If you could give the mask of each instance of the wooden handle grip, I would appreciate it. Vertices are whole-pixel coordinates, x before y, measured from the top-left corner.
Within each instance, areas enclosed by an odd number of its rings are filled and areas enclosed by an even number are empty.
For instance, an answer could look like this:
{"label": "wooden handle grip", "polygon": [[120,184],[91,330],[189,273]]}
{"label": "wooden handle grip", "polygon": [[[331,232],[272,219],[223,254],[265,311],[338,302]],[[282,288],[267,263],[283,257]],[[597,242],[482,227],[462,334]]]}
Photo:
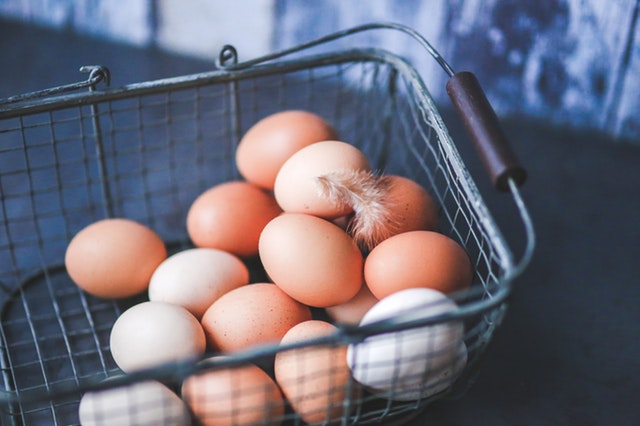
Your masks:
{"label": "wooden handle grip", "polygon": [[500,191],[509,191],[508,179],[512,179],[519,187],[526,179],[527,175],[526,171],[519,163],[509,144],[508,140],[503,132],[496,114],[489,102],[475,75],[469,72],[458,72],[453,75],[447,83],[446,88],[448,94],[458,112],[463,123],[494,185]]}

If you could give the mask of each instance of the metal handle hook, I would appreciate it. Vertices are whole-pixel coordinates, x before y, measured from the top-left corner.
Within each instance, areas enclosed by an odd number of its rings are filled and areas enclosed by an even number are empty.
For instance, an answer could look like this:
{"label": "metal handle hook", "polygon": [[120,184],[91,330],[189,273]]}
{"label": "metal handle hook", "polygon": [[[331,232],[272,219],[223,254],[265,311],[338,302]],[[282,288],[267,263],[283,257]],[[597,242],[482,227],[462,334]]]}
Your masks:
{"label": "metal handle hook", "polygon": [[110,86],[110,72],[108,68],[104,66],[100,65],[87,65],[80,67],[79,71],[83,73],[89,73],[88,79],[86,83],[92,87],[99,83],[103,81],[106,86]]}
{"label": "metal handle hook", "polygon": [[223,46],[219,53],[217,60],[217,64],[219,68],[226,68],[235,66],[238,62],[238,56],[237,51],[235,47],[229,44]]}

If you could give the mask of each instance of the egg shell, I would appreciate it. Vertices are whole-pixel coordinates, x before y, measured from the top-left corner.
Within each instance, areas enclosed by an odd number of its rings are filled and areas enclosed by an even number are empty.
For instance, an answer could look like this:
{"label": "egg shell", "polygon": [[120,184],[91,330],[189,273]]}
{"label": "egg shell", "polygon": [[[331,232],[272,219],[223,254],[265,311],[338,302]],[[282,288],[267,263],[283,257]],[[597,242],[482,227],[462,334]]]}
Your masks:
{"label": "egg shell", "polygon": [[285,212],[310,214],[327,219],[334,219],[352,212],[352,207],[346,204],[338,204],[330,200],[327,196],[323,194],[315,178],[331,172],[345,170],[360,170],[367,171],[371,170],[370,164],[364,153],[354,146],[345,142],[333,140],[328,140],[312,144],[301,149],[292,155],[282,166],[276,177],[274,188],[274,195],[278,203]]}
{"label": "egg shell", "polygon": [[[349,345],[347,359],[354,378],[360,383],[370,388],[378,395],[389,399],[406,401],[427,397],[443,391],[450,386],[466,365],[467,351],[464,341],[464,328],[461,321],[450,321],[413,328],[407,328],[383,334],[372,335],[360,343]],[[424,288],[414,288],[397,292],[381,300],[367,312],[360,323],[361,327],[391,318],[412,313],[411,319],[428,318],[454,311],[458,308],[455,303],[442,293],[435,290]]]}
{"label": "egg shell", "polygon": [[151,278],[148,291],[150,300],[176,304],[184,307],[198,319],[200,319],[208,307],[222,295],[249,282],[249,270],[239,257],[222,250],[205,248],[194,248],[181,251],[169,257],[158,266]]}
{"label": "egg shell", "polygon": [[65,254],[65,267],[70,277],[81,289],[93,295],[104,298],[123,298],[132,296],[147,290],[151,276],[156,268],[167,256],[166,248],[160,236],[147,226],[132,220],[121,218],[111,218],[95,222],[80,230],[70,241]]}
{"label": "egg shell", "polygon": [[256,256],[258,249],[258,241],[260,233],[266,224],[282,212],[272,194],[250,183],[242,181],[229,181],[214,186],[203,193],[192,203],[188,212],[186,224],[189,237],[195,246],[199,247],[220,249],[242,257]]}
{"label": "egg shell", "polygon": [[197,358],[203,354],[206,348],[206,341],[203,329],[197,319],[187,310],[180,306],[168,303],[147,301],[140,303],[129,308],[118,317],[112,328],[110,336],[110,345],[111,353],[117,365],[126,373],[157,366],[165,363],[188,360]]}
{"label": "egg shell", "polygon": [[141,425],[170,426],[186,426],[191,425],[191,417],[187,406],[178,396],[162,383],[151,380],[147,380],[126,385],[106,388],[101,390],[87,392],[81,398],[78,410],[80,425],[85,426],[137,426]]}
{"label": "egg shell", "polygon": [[[349,397],[356,399],[359,395],[359,388],[351,379],[350,371],[346,361],[347,346],[313,345],[289,350],[284,350],[277,353],[274,362],[274,369],[276,380],[293,409],[305,422],[312,424],[327,424],[339,421],[347,414],[344,402]],[[335,326],[327,322],[319,320],[309,320],[294,326],[283,338],[280,344],[287,345],[329,335],[337,331]]]}
{"label": "egg shell", "polygon": [[388,216],[393,219],[394,225],[391,232],[387,237],[397,234],[417,230],[429,230],[434,231],[438,228],[439,220],[438,205],[426,189],[415,181],[406,177],[395,175],[386,176],[389,186],[385,198],[385,206],[388,210]]}
{"label": "egg shell", "polygon": [[244,364],[243,366],[205,371],[188,377],[182,384],[182,397],[187,402],[198,421],[202,426],[226,426],[265,425],[276,426],[281,424],[284,417],[285,404],[279,388],[276,384],[263,370],[252,364]]}
{"label": "egg shell", "polygon": [[341,304],[332,306],[325,308],[326,313],[332,320],[342,324],[357,325],[372,306],[373,307],[378,301],[366,285],[362,285],[360,290],[353,298],[346,302]]}
{"label": "egg shell", "polygon": [[364,272],[365,281],[374,296],[381,299],[393,293],[407,288],[424,287],[435,289],[447,294],[468,288],[472,282],[473,270],[470,260],[465,250],[457,242],[443,234],[433,231],[421,231],[407,232],[395,235],[383,241],[374,248],[365,259]]}
{"label": "egg shell", "polygon": [[290,328],[303,321],[311,319],[311,312],[309,308],[290,297],[278,287],[271,283],[255,283],[232,290],[221,297],[210,306],[203,316],[201,322],[210,348],[224,352],[231,352],[247,348],[257,344],[276,343],[281,339]]}
{"label": "egg shell", "polygon": [[241,175],[248,181],[265,189],[273,190],[276,176],[281,167],[288,158],[303,147],[319,141],[337,139],[338,135],[336,131],[324,118],[310,111],[296,110],[288,110],[276,113],[263,118],[257,122],[244,134],[237,147],[235,155],[236,164]]}
{"label": "egg shell", "polygon": [[346,232],[333,223],[310,215],[294,213],[284,213],[270,222],[262,232],[259,242],[259,255],[265,270],[273,282],[290,296],[304,304],[315,307],[326,307],[346,302],[356,295],[363,283],[363,257],[358,247]]}

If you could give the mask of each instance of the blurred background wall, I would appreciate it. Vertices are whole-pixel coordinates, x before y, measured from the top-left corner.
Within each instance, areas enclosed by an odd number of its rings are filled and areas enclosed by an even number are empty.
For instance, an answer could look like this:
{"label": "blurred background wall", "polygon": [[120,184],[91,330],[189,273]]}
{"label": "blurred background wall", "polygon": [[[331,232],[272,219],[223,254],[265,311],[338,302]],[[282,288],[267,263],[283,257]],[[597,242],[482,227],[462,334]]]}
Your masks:
{"label": "blurred background wall", "polygon": [[[321,0],[315,1],[281,0],[0,0],[0,17],[117,41],[141,47],[153,47],[195,57],[214,59],[222,45],[230,43],[238,49],[241,61],[344,28],[373,21],[394,21],[411,26],[427,37],[456,70],[471,70],[476,73],[499,114],[532,116],[558,125],[602,131],[614,140],[640,143],[640,51],[639,0]],[[445,101],[445,76],[420,49],[402,34],[376,32],[359,39],[392,50],[420,64],[436,100]]]}

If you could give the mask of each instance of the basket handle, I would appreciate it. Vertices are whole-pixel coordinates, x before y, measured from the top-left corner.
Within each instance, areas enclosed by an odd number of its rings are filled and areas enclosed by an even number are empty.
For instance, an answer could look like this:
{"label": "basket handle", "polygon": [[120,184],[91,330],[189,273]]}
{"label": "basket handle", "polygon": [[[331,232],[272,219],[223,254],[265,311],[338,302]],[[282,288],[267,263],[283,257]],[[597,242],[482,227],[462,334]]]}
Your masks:
{"label": "basket handle", "polygon": [[475,75],[470,72],[464,71],[453,74],[446,85],[447,92],[475,146],[484,165],[489,174],[495,188],[504,192],[509,191],[509,179],[513,180],[518,186],[525,182],[527,175],[526,170],[521,166],[511,148],[507,138],[503,132],[496,114],[489,102]]}
{"label": "basket handle", "polygon": [[[420,43],[444,70],[450,78],[446,85],[448,93],[474,143],[495,187],[501,191],[510,191],[509,181],[513,180],[519,187],[526,179],[526,171],[519,163],[510,148],[507,139],[502,131],[497,117],[475,76],[469,72],[461,72],[455,73],[449,64],[425,38],[412,28],[396,23],[383,22],[366,24],[344,30],[286,49],[250,60],[237,63],[236,51],[229,50],[230,46],[225,46],[220,56],[220,63],[224,69],[240,69],[277,59],[305,49],[358,33],[378,29],[392,29],[406,33]],[[224,61],[225,55],[230,56]]]}

